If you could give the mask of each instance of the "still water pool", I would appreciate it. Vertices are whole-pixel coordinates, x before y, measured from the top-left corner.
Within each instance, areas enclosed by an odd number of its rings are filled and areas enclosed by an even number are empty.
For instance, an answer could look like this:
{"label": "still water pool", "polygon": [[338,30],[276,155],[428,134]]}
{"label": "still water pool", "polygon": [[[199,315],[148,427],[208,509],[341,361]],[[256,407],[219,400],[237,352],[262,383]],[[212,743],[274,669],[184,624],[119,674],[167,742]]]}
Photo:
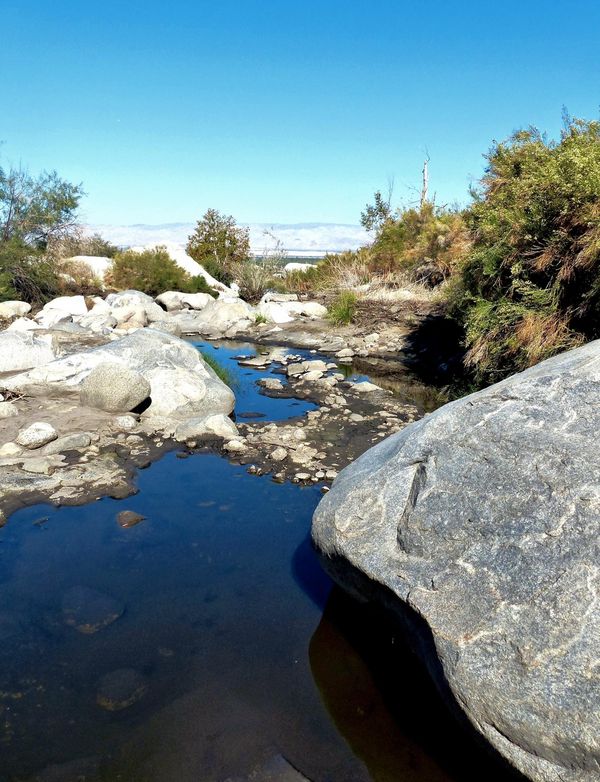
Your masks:
{"label": "still water pool", "polygon": [[[270,758],[280,755],[313,782],[450,782],[507,780],[509,776],[480,753],[447,716],[430,685],[391,627],[341,594],[323,574],[309,542],[310,519],[321,495],[319,488],[277,484],[208,453],[181,459],[171,452],[138,475],[138,495],[124,500],[107,499],[79,508],[32,507],[15,513],[0,533],[0,780],[168,782],[217,782],[245,779]],[[118,603],[120,616],[91,634],[66,624],[65,600],[76,586],[91,589]],[[119,711],[108,711],[97,703],[102,677],[120,669],[134,669],[145,688],[138,701]],[[147,520],[125,530],[115,522],[118,511],[139,511]]]}

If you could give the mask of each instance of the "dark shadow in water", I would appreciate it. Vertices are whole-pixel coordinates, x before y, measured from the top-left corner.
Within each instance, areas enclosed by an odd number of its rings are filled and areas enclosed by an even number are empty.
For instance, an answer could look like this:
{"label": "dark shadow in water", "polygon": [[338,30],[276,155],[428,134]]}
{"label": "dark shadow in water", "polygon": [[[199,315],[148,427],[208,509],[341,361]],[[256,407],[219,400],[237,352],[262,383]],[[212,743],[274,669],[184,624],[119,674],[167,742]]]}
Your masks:
{"label": "dark shadow in water", "polygon": [[293,577],[296,583],[320,610],[324,609],[332,588],[332,581],[320,565],[311,541],[309,534],[297,548],[292,556],[291,567]]}
{"label": "dark shadow in water", "polygon": [[340,733],[346,738],[356,756],[364,762],[374,782],[524,782],[525,778],[508,767],[499,757],[485,751],[475,737],[460,726],[447,709],[425,669],[410,650],[395,626],[381,612],[355,601],[338,588],[334,586],[319,625],[310,642],[309,655],[311,669],[323,701]]}

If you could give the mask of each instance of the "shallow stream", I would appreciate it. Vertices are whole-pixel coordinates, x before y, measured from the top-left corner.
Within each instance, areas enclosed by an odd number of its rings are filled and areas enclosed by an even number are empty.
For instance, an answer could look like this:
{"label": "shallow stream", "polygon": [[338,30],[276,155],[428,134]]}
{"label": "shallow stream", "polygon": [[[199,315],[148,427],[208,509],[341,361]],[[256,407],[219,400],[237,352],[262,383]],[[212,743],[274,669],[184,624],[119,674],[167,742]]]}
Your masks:
{"label": "shallow stream", "polygon": [[[279,485],[209,453],[182,458],[171,452],[138,475],[139,494],[124,500],[107,499],[79,508],[32,507],[15,513],[0,533],[0,781],[38,779],[47,782],[72,782],[77,779],[134,782],[211,782],[272,779],[255,770],[277,755],[314,782],[456,782],[509,779],[453,724],[421,670],[390,626],[334,589],[321,570],[309,542],[310,518],[321,496],[320,486]],[[260,413],[274,420],[304,413],[310,403],[258,395],[254,381],[267,372],[238,367],[231,357],[245,351],[238,346],[206,347],[236,376],[237,414]],[[96,591],[119,606],[97,632],[84,633],[67,623],[74,587]],[[97,703],[104,675],[120,669],[134,669],[140,683],[134,704],[110,712]],[[121,529],[115,517],[122,510],[135,510],[147,518],[136,526]],[[106,621],[97,606],[82,606],[92,615],[87,630]]]}

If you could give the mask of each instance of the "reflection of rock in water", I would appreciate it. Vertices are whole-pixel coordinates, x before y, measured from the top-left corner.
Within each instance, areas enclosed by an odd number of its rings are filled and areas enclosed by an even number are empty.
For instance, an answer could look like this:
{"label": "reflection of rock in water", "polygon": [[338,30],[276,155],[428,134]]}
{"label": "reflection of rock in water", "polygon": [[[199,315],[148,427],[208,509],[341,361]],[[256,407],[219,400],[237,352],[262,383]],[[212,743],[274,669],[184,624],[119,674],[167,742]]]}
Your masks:
{"label": "reflection of rock in water", "polygon": [[369,609],[358,604],[335,587],[320,623],[310,642],[309,655],[312,672],[325,704],[338,729],[349,743],[353,751],[367,766],[371,779],[377,782],[475,782],[506,782],[513,777],[495,765],[455,724],[417,661],[379,617],[376,622]]}
{"label": "reflection of rock in water", "polygon": [[[334,588],[320,623],[310,642],[309,655],[312,672],[325,704],[338,729],[346,738],[355,754],[362,759],[368,768],[372,779],[378,782],[446,782],[450,779],[409,735],[404,735],[401,728],[394,719],[364,660],[343,631],[349,628],[352,616],[355,623],[363,611],[344,595]],[[406,708],[413,708],[407,701]]]}

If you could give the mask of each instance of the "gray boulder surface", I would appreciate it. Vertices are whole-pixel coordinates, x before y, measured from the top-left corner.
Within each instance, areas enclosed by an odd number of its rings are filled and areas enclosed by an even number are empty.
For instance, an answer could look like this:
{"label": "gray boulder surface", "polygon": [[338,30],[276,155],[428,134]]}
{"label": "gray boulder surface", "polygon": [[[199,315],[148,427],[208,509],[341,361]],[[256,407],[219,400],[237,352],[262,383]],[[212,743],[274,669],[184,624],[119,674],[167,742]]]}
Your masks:
{"label": "gray boulder surface", "polygon": [[150,383],[138,372],[116,362],[107,362],[98,364],[82,382],[79,390],[81,404],[110,412],[129,412],[133,410],[146,400],[150,394]]}
{"label": "gray boulder surface", "polygon": [[27,331],[8,331],[0,332],[0,373],[18,371],[47,364],[55,359],[56,352],[53,339],[48,335],[39,336]]}
{"label": "gray boulder surface", "polygon": [[499,753],[524,774],[537,782],[591,782],[600,778],[600,456],[594,439],[600,423],[600,340],[555,357],[491,387],[447,405],[378,444],[341,472],[315,512],[312,534],[327,571],[350,592],[390,607],[406,628],[440,689]]}

